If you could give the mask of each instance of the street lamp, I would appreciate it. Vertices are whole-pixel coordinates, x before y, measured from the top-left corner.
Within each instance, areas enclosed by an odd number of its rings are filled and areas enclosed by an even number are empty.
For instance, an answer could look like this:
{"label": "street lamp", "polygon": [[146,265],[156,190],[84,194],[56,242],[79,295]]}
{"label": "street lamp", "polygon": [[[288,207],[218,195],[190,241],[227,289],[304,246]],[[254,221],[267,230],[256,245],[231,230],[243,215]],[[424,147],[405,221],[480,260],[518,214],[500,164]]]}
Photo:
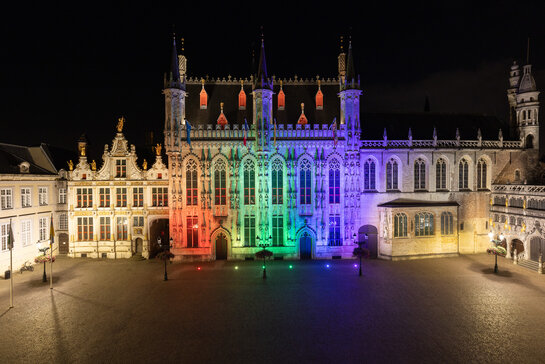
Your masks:
{"label": "street lamp", "polygon": [[494,273],[498,273],[497,256],[497,246],[502,243],[505,237],[503,233],[500,233],[499,238],[499,240],[495,240],[494,238],[494,234],[491,232],[490,231],[488,235],[490,239],[490,241],[492,244],[493,242],[496,247],[495,249],[489,250],[494,252],[495,260]]}
{"label": "street lamp", "polygon": [[[46,255],[47,250],[49,250],[49,246],[47,245],[42,244],[41,240],[37,243],[38,249],[41,253],[42,251],[44,258]],[[44,259],[43,262],[44,269],[43,272],[42,282],[47,282],[46,269],[46,259]]]}
{"label": "street lamp", "polygon": [[170,253],[170,248],[172,248],[173,244],[173,239],[172,237],[169,239],[169,243],[164,242],[166,243],[163,244],[161,239],[159,237],[158,240],[159,247],[161,250],[161,257],[164,261],[164,281],[168,281],[167,268],[167,261],[170,258],[168,253]]}
{"label": "street lamp", "polygon": [[355,232],[353,235],[354,239],[354,243],[358,245],[359,251],[358,253],[359,257],[359,276],[362,276],[362,262],[363,250],[363,246],[366,242],[368,238],[368,234],[366,232],[364,235],[364,240],[363,242],[357,241],[357,236]]}
{"label": "street lamp", "polygon": [[[265,260],[266,256],[265,252],[267,247],[271,245],[269,242],[265,241],[265,238],[263,238],[263,242],[258,244],[259,247],[263,248],[262,254],[263,260],[263,279],[265,279],[267,278],[266,271],[266,262]],[[256,236],[256,240],[259,242],[260,241],[260,237],[258,236]],[[268,240],[270,241],[272,240],[272,236],[269,236]]]}

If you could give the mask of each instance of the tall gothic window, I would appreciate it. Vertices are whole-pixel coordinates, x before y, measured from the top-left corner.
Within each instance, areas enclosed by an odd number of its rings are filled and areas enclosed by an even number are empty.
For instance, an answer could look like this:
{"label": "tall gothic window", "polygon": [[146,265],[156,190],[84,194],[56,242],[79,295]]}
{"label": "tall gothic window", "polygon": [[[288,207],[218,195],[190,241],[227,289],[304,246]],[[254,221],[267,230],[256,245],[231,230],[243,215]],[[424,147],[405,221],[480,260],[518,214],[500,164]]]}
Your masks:
{"label": "tall gothic window", "polygon": [[215,201],[215,205],[226,205],[226,166],[224,160],[220,159],[215,163],[214,174]]}
{"label": "tall gothic window", "polygon": [[194,160],[189,160],[186,167],[186,191],[187,199],[186,201],[187,205],[196,206],[198,199],[198,186],[197,165]]}
{"label": "tall gothic window", "polygon": [[407,237],[407,215],[403,213],[399,213],[394,216],[394,237]]}
{"label": "tall gothic window", "polygon": [[333,158],[329,164],[329,204],[336,204],[340,203],[340,164],[337,159]]}
{"label": "tall gothic window", "polygon": [[386,180],[387,178],[386,186],[387,190],[397,190],[398,188],[398,164],[396,160],[392,158],[387,164],[386,167]]}
{"label": "tall gothic window", "polygon": [[419,158],[415,161],[414,166],[414,189],[417,190],[425,190],[426,188],[426,165],[424,160],[420,158]]}
{"label": "tall gothic window", "polygon": [[254,162],[249,160],[244,165],[244,205],[255,205],[255,166]]}
{"label": "tall gothic window", "polygon": [[429,236],[434,235],[434,218],[432,213],[427,212],[423,212],[415,215],[415,236]]}
{"label": "tall gothic window", "polygon": [[198,247],[198,217],[196,216],[188,216],[187,219],[187,247],[190,248],[194,248]]}
{"label": "tall gothic window", "polygon": [[485,160],[484,159],[480,159],[477,164],[477,188],[480,189],[487,189],[487,164]]}
{"label": "tall gothic window", "polygon": [[371,159],[369,159],[365,162],[364,167],[364,189],[367,190],[375,190],[376,188],[375,181],[375,162]]}
{"label": "tall gothic window", "polygon": [[452,213],[448,212],[443,212],[441,215],[441,234],[444,235],[449,235],[453,234],[453,217]]}
{"label": "tall gothic window", "polygon": [[253,216],[245,216],[244,219],[244,246],[249,247],[255,247],[256,245],[256,238],[255,221],[255,217]]}
{"label": "tall gothic window", "polygon": [[439,190],[443,190],[447,189],[446,178],[447,172],[446,174],[447,165],[444,159],[440,158],[439,158],[436,163],[436,189]]}
{"label": "tall gothic window", "polygon": [[300,181],[299,185],[300,193],[300,205],[311,205],[311,178],[312,174],[310,161],[306,159],[302,159],[300,166]]}
{"label": "tall gothic window", "polygon": [[283,202],[283,164],[279,159],[275,159],[273,162],[271,167],[272,171],[272,205],[281,205]]}
{"label": "tall gothic window", "polygon": [[329,220],[329,230],[328,245],[331,246],[342,246],[342,240],[340,230],[341,232],[340,219],[340,215],[336,214],[334,215],[330,215]]}
{"label": "tall gothic window", "polygon": [[468,189],[468,163],[466,159],[461,159],[459,163],[459,189]]}
{"label": "tall gothic window", "polygon": [[272,245],[275,246],[283,246],[283,216],[281,215],[273,215],[272,220]]}

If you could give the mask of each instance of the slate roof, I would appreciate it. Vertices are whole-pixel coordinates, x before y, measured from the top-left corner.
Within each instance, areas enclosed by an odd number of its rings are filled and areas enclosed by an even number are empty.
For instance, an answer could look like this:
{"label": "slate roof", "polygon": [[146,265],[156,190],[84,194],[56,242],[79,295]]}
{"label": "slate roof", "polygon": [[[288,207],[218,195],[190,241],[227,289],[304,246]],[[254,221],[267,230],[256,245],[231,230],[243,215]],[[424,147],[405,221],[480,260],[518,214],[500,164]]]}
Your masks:
{"label": "slate roof", "polygon": [[417,200],[409,199],[399,198],[394,200],[377,205],[379,207],[394,207],[392,208],[401,207],[421,207],[442,206],[459,206],[459,203],[455,201],[433,201]]}
{"label": "slate roof", "polygon": [[42,144],[38,146],[31,147],[0,143],[0,174],[21,174],[19,166],[22,162],[29,162],[29,174],[48,175],[54,175],[58,173],[51,159],[46,146]]}

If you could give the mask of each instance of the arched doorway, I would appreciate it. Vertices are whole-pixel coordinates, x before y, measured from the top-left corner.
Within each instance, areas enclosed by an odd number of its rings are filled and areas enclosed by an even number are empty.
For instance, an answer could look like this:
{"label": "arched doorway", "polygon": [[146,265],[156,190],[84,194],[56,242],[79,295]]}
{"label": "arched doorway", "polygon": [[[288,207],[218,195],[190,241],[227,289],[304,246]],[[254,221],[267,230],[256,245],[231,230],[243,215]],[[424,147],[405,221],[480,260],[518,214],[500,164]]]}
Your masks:
{"label": "arched doorway", "polygon": [[511,242],[511,255],[514,259],[515,249],[516,251],[517,256],[518,255],[523,252],[524,252],[524,245],[522,241],[518,239],[513,239]]}
{"label": "arched doorway", "polygon": [[216,259],[217,260],[226,260],[227,258],[227,237],[224,232],[220,232],[220,233],[216,235],[215,241]]}
{"label": "arched doorway", "polygon": [[58,243],[59,250],[59,254],[68,254],[69,250],[68,238],[68,234],[64,233],[60,233],[59,236],[59,245]]}
{"label": "arched doorway", "polygon": [[169,219],[156,219],[151,222],[149,229],[150,230],[149,237],[149,258],[151,259],[155,257],[160,250],[159,243],[159,238],[162,244],[169,244]]}
{"label": "arched doorway", "polygon": [[141,255],[143,250],[143,240],[140,238],[136,238],[134,242],[134,247],[133,254],[137,254]]}
{"label": "arched doorway", "polygon": [[307,231],[304,232],[304,233],[300,235],[299,241],[300,251],[300,259],[303,260],[308,260],[312,259],[312,238],[311,234]]}
{"label": "arched doorway", "polygon": [[545,239],[535,236],[537,237],[532,237],[530,241],[530,250],[529,259],[538,262],[539,260],[539,256],[541,255],[545,255]]}
{"label": "arched doorway", "polygon": [[524,146],[528,149],[532,149],[534,144],[533,141],[534,139],[533,135],[529,134],[526,138],[526,146]]}
{"label": "arched doorway", "polygon": [[[358,242],[367,241],[364,247],[368,249],[370,254],[370,258],[377,258],[378,250],[377,248],[378,244],[378,231],[376,227],[372,225],[364,225],[359,228],[358,233]],[[367,240],[366,237],[366,233],[367,235]]]}

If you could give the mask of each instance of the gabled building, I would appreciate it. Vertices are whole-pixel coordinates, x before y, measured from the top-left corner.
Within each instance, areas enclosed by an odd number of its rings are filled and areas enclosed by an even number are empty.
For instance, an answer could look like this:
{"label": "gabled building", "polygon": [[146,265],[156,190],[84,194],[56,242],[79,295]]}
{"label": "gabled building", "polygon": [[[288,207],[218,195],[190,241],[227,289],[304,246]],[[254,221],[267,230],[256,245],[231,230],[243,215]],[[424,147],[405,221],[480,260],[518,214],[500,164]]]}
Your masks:
{"label": "gabled building", "polygon": [[88,161],[86,153],[87,145],[85,139],[78,141],[79,159],[76,167],[69,160],[68,185],[68,194],[70,238],[69,256],[76,257],[111,258],[128,258],[136,254],[145,257],[153,256],[158,247],[157,239],[169,239],[168,222],[169,215],[168,204],[168,189],[169,173],[161,158],[162,149],[160,145],[155,148],[156,154],[154,163],[148,169],[148,163],[145,159],[140,167],[137,163],[136,147],[128,143],[122,131],[124,119],[118,121],[117,130],[111,146],[105,145],[100,168],[94,160]]}

